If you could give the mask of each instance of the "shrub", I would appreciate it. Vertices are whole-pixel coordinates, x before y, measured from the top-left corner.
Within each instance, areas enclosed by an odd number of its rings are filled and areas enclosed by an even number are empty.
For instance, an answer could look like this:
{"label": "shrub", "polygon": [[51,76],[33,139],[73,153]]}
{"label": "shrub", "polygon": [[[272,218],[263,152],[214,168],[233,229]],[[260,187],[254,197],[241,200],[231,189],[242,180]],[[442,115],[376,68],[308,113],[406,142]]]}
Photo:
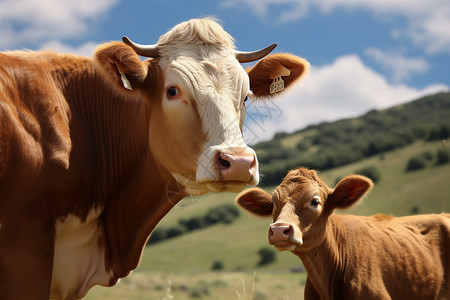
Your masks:
{"label": "shrub", "polygon": [[167,230],[164,228],[156,228],[152,233],[148,242],[148,244],[156,243],[163,240],[167,238]]}
{"label": "shrub", "polygon": [[306,143],[302,142],[301,142],[296,145],[296,149],[303,152],[303,151],[307,151],[309,149],[310,145]]}
{"label": "shrub", "polygon": [[185,227],[181,226],[173,226],[175,227],[170,227],[167,231],[167,237],[168,239],[171,238],[184,234],[186,231]]}
{"label": "shrub", "polygon": [[424,158],[418,157],[417,156],[415,157],[410,158],[407,164],[406,171],[412,171],[422,169],[426,167],[426,165],[427,161]]}
{"label": "shrub", "polygon": [[189,294],[190,297],[193,298],[203,298],[203,296],[208,296],[210,293],[209,288],[206,284],[202,283],[199,283],[198,285],[191,288]]}
{"label": "shrub", "polygon": [[436,127],[431,130],[430,129],[429,135],[427,140],[435,140],[444,139],[450,136],[450,127],[446,125],[442,125]]}
{"label": "shrub", "polygon": [[224,265],[223,261],[219,260],[215,260],[217,261],[214,261],[212,266],[211,269],[211,270],[216,271],[222,270],[224,269]]}
{"label": "shrub", "polygon": [[179,220],[177,225],[167,228],[159,228],[154,231],[149,239],[148,244],[156,243],[164,240],[179,236],[187,232],[195,230],[214,225],[220,223],[228,224],[233,223],[235,219],[239,217],[240,213],[239,209],[234,205],[230,204],[227,204],[215,207],[214,207],[207,211],[206,215],[200,216],[196,216],[189,219],[183,219]]}
{"label": "shrub", "polygon": [[438,165],[443,164],[449,163],[450,161],[450,151],[447,149],[443,148],[437,151],[437,162],[436,162]]}
{"label": "shrub", "polygon": [[421,169],[425,168],[428,162],[428,161],[432,160],[432,155],[430,151],[427,151],[410,158],[407,164],[406,171],[412,171]]}
{"label": "shrub", "polygon": [[416,215],[420,213],[420,207],[416,205],[411,208],[411,213],[412,215]]}
{"label": "shrub", "polygon": [[260,266],[262,266],[270,263],[275,261],[276,257],[276,252],[272,248],[264,247],[259,250],[258,253],[260,257],[260,260],[257,265]]}
{"label": "shrub", "polygon": [[204,218],[199,216],[197,217],[193,217],[189,219],[183,219],[179,221],[179,224],[185,226],[188,231],[191,231],[203,228],[205,225]]}
{"label": "shrub", "polygon": [[209,225],[213,225],[219,223],[231,224],[239,215],[240,213],[238,209],[238,208],[233,205],[225,204],[227,205],[218,206],[210,209],[207,213],[204,219],[205,224]]}

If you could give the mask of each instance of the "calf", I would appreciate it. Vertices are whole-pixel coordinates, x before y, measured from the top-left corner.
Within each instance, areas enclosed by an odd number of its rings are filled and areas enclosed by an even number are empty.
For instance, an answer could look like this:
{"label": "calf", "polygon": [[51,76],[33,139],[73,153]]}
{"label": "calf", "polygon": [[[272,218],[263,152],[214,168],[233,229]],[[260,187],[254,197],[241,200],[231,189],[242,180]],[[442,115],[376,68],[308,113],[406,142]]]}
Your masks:
{"label": "calf", "polygon": [[341,179],[334,189],[329,188],[318,176],[315,171],[301,168],[289,172],[283,181],[271,195],[259,188],[252,188],[237,196],[237,203],[245,209],[259,216],[273,216],[274,221],[269,228],[269,243],[275,246],[279,251],[289,250],[301,259],[308,273],[303,299],[450,299],[450,214],[408,216],[396,218],[383,215],[366,216],[340,215],[332,214],[335,208],[343,209],[352,206],[372,188],[373,184],[371,180],[363,176],[351,175]]}

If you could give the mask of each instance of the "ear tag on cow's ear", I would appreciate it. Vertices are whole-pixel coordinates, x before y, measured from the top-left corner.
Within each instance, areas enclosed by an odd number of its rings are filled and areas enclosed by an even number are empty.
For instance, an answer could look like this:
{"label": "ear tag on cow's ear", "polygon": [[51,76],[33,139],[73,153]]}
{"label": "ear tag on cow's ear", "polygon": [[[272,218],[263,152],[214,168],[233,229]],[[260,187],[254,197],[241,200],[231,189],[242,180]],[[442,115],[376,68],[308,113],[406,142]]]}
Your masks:
{"label": "ear tag on cow's ear", "polygon": [[273,94],[281,91],[284,90],[284,81],[281,76],[274,78],[272,83],[270,86],[270,94]]}
{"label": "ear tag on cow's ear", "polygon": [[124,87],[125,88],[129,90],[133,90],[132,89],[131,85],[129,81],[126,77],[124,73],[120,73],[122,82]]}
{"label": "ear tag on cow's ear", "polygon": [[276,68],[274,68],[272,73],[271,74],[270,79],[274,79],[271,85],[270,86],[270,94],[273,94],[281,91],[284,90],[285,86],[284,81],[281,76],[289,76],[291,73],[291,71],[285,67],[280,63]]}
{"label": "ear tag on cow's ear", "polygon": [[116,65],[121,77],[122,83],[124,87],[125,88],[129,90],[132,90],[132,87],[129,81],[125,75],[121,70],[119,66],[116,63]]}

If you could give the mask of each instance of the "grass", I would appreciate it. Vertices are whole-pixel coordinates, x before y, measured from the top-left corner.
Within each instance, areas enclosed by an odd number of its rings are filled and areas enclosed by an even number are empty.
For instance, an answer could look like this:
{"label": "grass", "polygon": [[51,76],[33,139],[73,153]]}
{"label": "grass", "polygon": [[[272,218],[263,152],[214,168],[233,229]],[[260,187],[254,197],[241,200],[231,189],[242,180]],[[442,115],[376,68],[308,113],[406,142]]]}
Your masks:
{"label": "grass", "polygon": [[163,272],[148,272],[136,271],[129,277],[121,280],[114,288],[94,287],[85,299],[108,300],[116,299],[133,300],[160,300],[165,299],[188,300],[196,299],[211,300],[228,300],[232,299],[241,300],[274,300],[303,299],[303,288],[307,273],[298,274],[290,273],[276,273],[258,272],[254,273],[244,272],[207,272],[195,273],[173,272],[169,273]]}
{"label": "grass", "polygon": [[[272,220],[260,218],[242,212],[241,216],[231,225],[218,225],[193,232],[146,248],[138,269],[113,288],[96,287],[89,292],[87,299],[95,300],[108,299],[160,299],[217,299],[257,300],[270,299],[302,299],[306,273],[292,273],[291,268],[302,269],[301,261],[289,252],[278,252],[275,262],[263,267],[257,267],[259,249],[267,246],[267,229]],[[372,165],[379,169],[381,177],[371,193],[361,204],[342,213],[365,215],[380,213],[392,214],[396,216],[409,215],[413,210],[422,213],[437,213],[450,210],[450,164],[435,166],[432,160],[425,169],[409,172],[404,171],[409,158],[428,150],[434,155],[442,146],[441,141],[432,143],[418,142],[410,146],[352,164],[321,173],[321,177],[332,187],[336,180],[365,166]],[[158,226],[169,226],[177,223],[180,218],[201,215],[213,206],[233,202],[236,195],[229,193],[222,194],[209,194],[199,198],[186,199],[169,213]],[[225,270],[218,272],[211,272],[211,266],[215,260],[222,260]],[[274,187],[266,188],[270,193]]]}

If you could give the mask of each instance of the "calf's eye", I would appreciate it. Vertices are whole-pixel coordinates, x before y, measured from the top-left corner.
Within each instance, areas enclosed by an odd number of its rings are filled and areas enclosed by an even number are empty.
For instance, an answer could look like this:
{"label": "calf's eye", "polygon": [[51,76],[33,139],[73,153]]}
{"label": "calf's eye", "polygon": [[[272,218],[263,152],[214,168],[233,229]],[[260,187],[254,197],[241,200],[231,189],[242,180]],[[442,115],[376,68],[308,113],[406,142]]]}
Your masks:
{"label": "calf's eye", "polygon": [[311,206],[316,207],[318,207],[320,203],[320,198],[318,197],[314,197],[311,201]]}

